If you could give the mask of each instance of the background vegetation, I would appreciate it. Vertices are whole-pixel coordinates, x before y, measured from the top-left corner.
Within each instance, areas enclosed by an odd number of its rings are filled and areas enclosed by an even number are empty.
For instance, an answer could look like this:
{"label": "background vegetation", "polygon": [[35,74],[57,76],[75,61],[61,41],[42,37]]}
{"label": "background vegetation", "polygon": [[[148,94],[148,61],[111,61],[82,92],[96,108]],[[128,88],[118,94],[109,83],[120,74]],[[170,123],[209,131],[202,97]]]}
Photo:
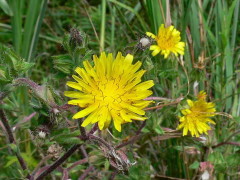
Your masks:
{"label": "background vegetation", "polygon": [[[76,122],[70,120],[74,110],[66,106],[67,99],[62,95],[66,88],[66,81],[70,79],[76,66],[82,66],[82,60],[91,59],[93,54],[97,54],[101,51],[111,52],[115,54],[120,50],[124,54],[133,53],[136,60],[143,61],[143,68],[147,70],[144,79],[153,79],[156,85],[153,87],[154,95],[160,97],[161,101],[155,101],[160,108],[148,111],[149,118],[146,123],[136,122],[124,125],[122,134],[111,128],[107,131],[98,132],[98,135],[114,146],[127,142],[127,145],[122,147],[119,153],[126,154],[129,160],[133,165],[126,165],[128,172],[117,171],[113,166],[113,159],[106,154],[107,149],[91,141],[84,142],[81,148],[63,163],[60,167],[46,178],[51,179],[69,178],[74,179],[82,178],[93,179],[175,179],[199,179],[203,173],[202,162],[211,162],[207,169],[211,178],[222,179],[239,179],[240,173],[240,102],[240,91],[239,86],[240,74],[240,45],[239,0],[176,0],[172,1],[158,0],[88,0],[49,0],[0,0],[0,6],[0,107],[5,113],[15,137],[12,142],[6,134],[6,128],[0,122],[0,179],[21,179],[31,172],[40,168],[51,164],[60,156],[75,144],[83,143],[78,137],[80,133]],[[220,115],[214,118],[216,125],[210,133],[205,138],[193,138],[189,136],[182,137],[180,131],[175,131],[178,124],[178,117],[180,110],[186,103],[186,98],[193,99],[199,90],[205,90],[209,96],[209,100],[216,104],[216,108]],[[172,56],[166,60],[161,56],[152,57],[148,49],[144,51],[137,49],[138,40],[148,31],[156,34],[159,26],[170,21],[181,33],[182,41],[186,42],[185,56],[178,61]],[[71,34],[70,29],[74,27],[79,30],[82,38],[80,45],[74,46],[70,43]],[[22,171],[16,157],[20,154],[27,165],[28,170]],[[50,147],[55,148],[56,152],[52,152]],[[46,137],[40,134],[40,132],[46,133]],[[26,81],[23,77],[33,81]],[[87,127],[88,132],[92,127]]]}

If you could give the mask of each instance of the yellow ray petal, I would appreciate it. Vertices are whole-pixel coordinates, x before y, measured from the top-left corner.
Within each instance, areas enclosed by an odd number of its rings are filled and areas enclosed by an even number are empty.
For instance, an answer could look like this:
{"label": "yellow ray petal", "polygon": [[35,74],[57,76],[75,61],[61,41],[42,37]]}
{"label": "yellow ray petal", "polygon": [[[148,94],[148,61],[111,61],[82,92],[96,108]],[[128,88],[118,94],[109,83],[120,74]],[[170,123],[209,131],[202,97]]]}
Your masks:
{"label": "yellow ray petal", "polygon": [[78,119],[86,116],[95,110],[99,107],[99,104],[94,104],[80,111],[73,116],[72,119]]}

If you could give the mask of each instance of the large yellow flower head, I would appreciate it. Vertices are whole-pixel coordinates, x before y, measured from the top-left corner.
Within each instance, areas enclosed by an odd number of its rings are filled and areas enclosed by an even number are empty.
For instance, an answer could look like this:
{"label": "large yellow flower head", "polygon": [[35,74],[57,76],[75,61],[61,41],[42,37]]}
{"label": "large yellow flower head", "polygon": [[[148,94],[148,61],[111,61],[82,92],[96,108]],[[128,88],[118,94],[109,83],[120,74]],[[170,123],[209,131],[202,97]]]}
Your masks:
{"label": "large yellow flower head", "polygon": [[80,76],[72,75],[76,82],[67,82],[68,86],[79,91],[65,91],[64,95],[71,98],[76,98],[69,101],[68,104],[80,106],[83,109],[74,115],[72,119],[76,119],[86,117],[82,125],[84,127],[91,123],[91,124],[98,123],[99,129],[101,130],[108,127],[113,119],[114,127],[119,131],[121,131],[121,124],[138,120],[142,121],[146,119],[144,108],[148,106],[152,102],[150,101],[142,100],[153,93],[149,90],[154,84],[152,80],[141,82],[141,79],[146,70],[139,70],[141,63],[139,61],[132,65],[133,60],[133,56],[129,54],[125,57],[120,53],[118,53],[115,59],[111,54],[106,55],[103,51],[98,59],[97,55],[93,55],[94,67],[87,61],[83,61],[84,68],[77,67],[75,71]]}
{"label": "large yellow flower head", "polygon": [[180,119],[180,123],[177,129],[182,129],[183,127],[183,136],[187,135],[189,130],[192,136],[200,137],[199,136],[199,134],[203,134],[203,133],[207,134],[207,131],[211,129],[211,128],[208,124],[208,123],[215,124],[215,122],[209,118],[216,115],[215,111],[216,111],[214,103],[206,101],[206,94],[203,90],[198,94],[197,101],[187,100],[189,108],[181,110],[181,111],[183,115]]}
{"label": "large yellow flower head", "polygon": [[151,32],[147,32],[146,35],[156,40],[157,44],[158,45],[152,45],[150,46],[150,50],[153,50],[152,55],[155,56],[159,53],[160,53],[165,56],[163,57],[166,58],[167,58],[171,52],[178,56],[178,54],[184,55],[184,50],[185,44],[184,42],[180,42],[181,38],[180,36],[180,32],[175,29],[174,26],[170,26],[166,28],[165,27],[163,23],[159,28],[158,34],[156,35],[152,34]]}

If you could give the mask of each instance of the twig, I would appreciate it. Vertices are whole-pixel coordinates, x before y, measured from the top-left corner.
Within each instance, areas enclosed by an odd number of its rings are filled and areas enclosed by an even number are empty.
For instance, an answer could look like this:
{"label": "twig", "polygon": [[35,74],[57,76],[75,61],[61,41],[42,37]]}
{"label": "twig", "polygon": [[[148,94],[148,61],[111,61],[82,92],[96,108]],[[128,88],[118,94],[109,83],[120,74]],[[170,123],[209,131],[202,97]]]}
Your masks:
{"label": "twig", "polygon": [[84,159],[74,162],[71,166],[67,168],[68,171],[77,166],[88,162],[88,158],[84,158]]}
{"label": "twig", "polygon": [[216,148],[223,145],[230,144],[228,145],[233,145],[240,146],[240,143],[236,142],[228,142],[231,138],[239,133],[240,133],[240,130],[239,130],[235,132],[228,137],[225,141],[213,146],[212,147],[212,148]]}
{"label": "twig", "polygon": [[[9,141],[11,144],[15,144],[16,146],[16,144],[12,131],[7,119],[5,114],[3,110],[1,108],[0,110],[0,119],[1,119],[4,126],[6,130],[8,137]],[[20,164],[22,169],[25,170],[27,170],[27,168],[26,164],[24,160],[20,154],[21,153],[15,152],[15,156],[16,155],[18,160]],[[28,173],[27,176],[28,180],[30,177],[30,176]]]}
{"label": "twig", "polygon": [[63,169],[63,175],[62,180],[68,180],[69,178],[69,174],[67,169]]}
{"label": "twig", "polygon": [[34,176],[39,169],[42,165],[43,164],[48,160],[53,157],[51,156],[53,155],[49,155],[45,157],[38,163],[38,164],[36,168],[35,168],[31,174],[31,177],[35,177]]}
{"label": "twig", "polygon": [[33,112],[33,113],[26,117],[25,116],[23,120],[19,122],[13,127],[14,131],[21,126],[21,124],[25,123],[31,120],[36,114],[36,112]]}
{"label": "twig", "polygon": [[221,143],[220,143],[214,146],[212,146],[212,148],[216,148],[223,145],[231,145],[240,146],[240,143],[236,142],[223,142]]}
{"label": "twig", "polygon": [[78,179],[79,180],[84,180],[86,178],[87,174],[93,170],[95,169],[93,168],[95,167],[91,166],[87,168],[84,172]]}
{"label": "twig", "polygon": [[153,100],[166,101],[171,101],[175,99],[171,99],[163,97],[148,97],[143,100]]}
{"label": "twig", "polygon": [[82,155],[83,153],[84,158],[88,158],[88,155],[84,146],[85,145],[81,145],[80,150],[81,148]]}
{"label": "twig", "polygon": [[140,136],[141,130],[145,127],[146,123],[146,121],[144,121],[134,136],[128,141],[118,145],[117,147],[116,145],[116,149],[122,148],[123,147],[136,141]]}
{"label": "twig", "polygon": [[176,101],[165,104],[163,104],[156,106],[143,109],[147,111],[148,110],[160,109],[166,106],[177,104],[182,100],[182,98],[178,98]]}
{"label": "twig", "polygon": [[81,146],[81,144],[77,144],[75,145],[74,145],[61,157],[56,161],[49,167],[36,178],[36,180],[41,180],[46,176],[53,171],[64,162]]}

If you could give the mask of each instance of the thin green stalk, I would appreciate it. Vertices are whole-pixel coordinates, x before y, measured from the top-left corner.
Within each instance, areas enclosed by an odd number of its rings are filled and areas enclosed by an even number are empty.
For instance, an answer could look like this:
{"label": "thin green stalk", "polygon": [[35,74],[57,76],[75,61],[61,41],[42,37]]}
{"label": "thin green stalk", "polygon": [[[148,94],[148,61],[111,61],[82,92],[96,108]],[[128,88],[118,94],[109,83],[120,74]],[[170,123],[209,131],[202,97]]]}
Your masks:
{"label": "thin green stalk", "polygon": [[47,0],[42,0],[39,13],[38,18],[37,18],[34,30],[32,39],[30,45],[29,52],[28,50],[27,60],[28,62],[31,61],[31,58],[33,54],[36,47],[37,42],[39,37],[40,29],[42,24],[43,18],[44,17],[47,6]]}
{"label": "thin green stalk", "polygon": [[104,48],[105,34],[106,18],[106,0],[102,0],[102,7],[101,22],[101,26],[100,41],[100,51],[104,51]]}
{"label": "thin green stalk", "polygon": [[120,7],[121,7],[128,10],[129,11],[135,14],[140,23],[142,27],[144,32],[148,31],[147,30],[147,29],[146,25],[144,21],[138,13],[132,8],[118,1],[114,0],[107,0],[119,6]]}
{"label": "thin green stalk", "polygon": [[115,42],[114,44],[115,40],[115,21],[116,17],[115,19],[116,15],[116,9],[114,5],[112,8],[112,13],[111,11],[112,16],[111,21],[111,47],[114,52],[115,46]]}
{"label": "thin green stalk", "polygon": [[40,7],[40,3],[44,0],[40,1],[30,0],[28,7],[26,18],[24,29],[23,42],[21,54],[23,58],[27,59],[28,57],[29,52],[31,43],[33,37],[34,29],[35,31],[35,26],[39,11]]}
{"label": "thin green stalk", "polygon": [[11,22],[13,30],[13,42],[15,50],[18,53],[20,53],[22,44],[22,12],[24,1],[25,0],[11,0],[10,3],[13,12],[13,16],[11,18]]}

